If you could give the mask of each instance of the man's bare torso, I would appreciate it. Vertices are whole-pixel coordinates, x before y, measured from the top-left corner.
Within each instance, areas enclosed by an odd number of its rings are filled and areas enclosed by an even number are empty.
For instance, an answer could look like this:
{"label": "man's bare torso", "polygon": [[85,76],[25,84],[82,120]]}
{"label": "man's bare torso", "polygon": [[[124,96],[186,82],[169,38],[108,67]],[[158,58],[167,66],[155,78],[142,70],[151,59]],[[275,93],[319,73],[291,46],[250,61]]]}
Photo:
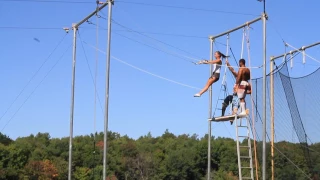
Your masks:
{"label": "man's bare torso", "polygon": [[243,81],[249,81],[250,79],[250,70],[249,69],[245,67],[245,68],[242,69],[240,75],[239,73],[240,77],[240,82]]}

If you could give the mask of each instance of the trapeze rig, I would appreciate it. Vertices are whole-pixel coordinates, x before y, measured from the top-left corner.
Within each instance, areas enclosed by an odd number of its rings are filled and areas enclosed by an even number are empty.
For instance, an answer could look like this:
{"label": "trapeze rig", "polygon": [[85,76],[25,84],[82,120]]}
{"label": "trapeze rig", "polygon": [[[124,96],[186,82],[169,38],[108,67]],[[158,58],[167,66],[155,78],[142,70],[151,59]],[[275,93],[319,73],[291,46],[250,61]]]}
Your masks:
{"label": "trapeze rig", "polygon": [[[104,132],[104,138],[103,161],[103,179],[106,179],[107,173],[107,142],[108,120],[108,116],[109,94],[109,90],[110,68],[110,55],[111,33],[111,21],[112,9],[112,5],[114,5],[114,0],[108,0],[105,2],[96,1],[97,5],[96,10],[91,13],[83,19],[77,23],[72,24],[73,36],[73,46],[72,69],[72,75],[71,92],[70,123],[70,127],[69,150],[68,173],[68,180],[71,180],[72,176],[72,155],[73,133],[74,110],[74,101],[75,81],[76,59],[76,52],[77,34],[78,28],[84,23],[88,21],[91,17],[95,15],[104,8],[108,5],[108,30],[107,55],[106,59],[107,63],[106,72],[107,75],[106,80],[105,109]],[[68,33],[70,29],[66,28],[64,30]]]}
{"label": "trapeze rig", "polygon": [[[216,117],[212,117],[212,85],[209,88],[209,101],[208,134],[208,163],[207,176],[207,180],[211,180],[211,122],[222,122],[226,121],[235,120],[236,121],[237,143],[238,163],[239,173],[239,180],[246,179],[254,179],[253,175],[252,156],[251,152],[250,135],[250,127],[249,129],[250,124],[248,118],[248,113],[243,115],[239,115],[235,114],[235,115]],[[262,156],[263,154],[262,173],[262,179],[265,180],[266,176],[266,116],[266,21],[268,18],[267,14],[264,11],[261,16],[262,17],[257,18],[242,25],[215,36],[209,36],[210,44],[210,59],[213,59],[213,44],[216,39],[224,35],[228,35],[233,32],[259,21],[262,20],[263,24],[263,67],[263,114],[262,118],[263,122],[263,151]],[[248,146],[244,146],[240,146],[239,141],[239,137],[248,138]],[[238,136],[238,128],[243,127],[247,129],[247,134],[244,136]],[[248,149],[249,156],[240,156],[240,148],[244,148],[242,147],[247,147]],[[246,158],[250,160],[250,165],[245,167],[242,166],[241,162],[241,158]],[[250,175],[246,177],[242,177],[242,169],[250,169]],[[213,67],[211,64],[209,73],[211,75]],[[244,123],[242,120],[243,118],[247,120]]]}

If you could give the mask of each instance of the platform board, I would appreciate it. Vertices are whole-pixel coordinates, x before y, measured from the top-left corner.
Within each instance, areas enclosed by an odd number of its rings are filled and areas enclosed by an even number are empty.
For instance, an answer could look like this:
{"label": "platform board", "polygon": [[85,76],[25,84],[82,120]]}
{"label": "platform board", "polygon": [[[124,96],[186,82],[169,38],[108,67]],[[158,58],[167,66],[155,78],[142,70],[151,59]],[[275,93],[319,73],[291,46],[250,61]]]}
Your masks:
{"label": "platform board", "polygon": [[[233,120],[234,120],[236,115],[227,115],[229,116],[224,116],[214,117],[211,119],[209,119],[209,121],[220,122],[228,121]],[[249,113],[248,109],[246,112],[247,113],[243,115],[239,115],[238,113],[237,118],[237,119],[246,117]]]}

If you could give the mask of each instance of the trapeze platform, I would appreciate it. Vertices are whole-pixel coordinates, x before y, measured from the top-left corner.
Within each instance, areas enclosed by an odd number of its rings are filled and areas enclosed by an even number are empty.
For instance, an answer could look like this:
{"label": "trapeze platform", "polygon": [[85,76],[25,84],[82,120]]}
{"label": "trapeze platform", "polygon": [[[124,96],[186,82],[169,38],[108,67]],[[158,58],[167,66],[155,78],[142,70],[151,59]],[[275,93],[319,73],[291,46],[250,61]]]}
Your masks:
{"label": "trapeze platform", "polygon": [[240,118],[244,118],[248,116],[249,115],[249,111],[247,108],[246,113],[247,114],[238,114],[223,116],[214,117],[211,119],[209,119],[209,121],[220,122],[228,121],[233,120],[236,118],[238,119]]}

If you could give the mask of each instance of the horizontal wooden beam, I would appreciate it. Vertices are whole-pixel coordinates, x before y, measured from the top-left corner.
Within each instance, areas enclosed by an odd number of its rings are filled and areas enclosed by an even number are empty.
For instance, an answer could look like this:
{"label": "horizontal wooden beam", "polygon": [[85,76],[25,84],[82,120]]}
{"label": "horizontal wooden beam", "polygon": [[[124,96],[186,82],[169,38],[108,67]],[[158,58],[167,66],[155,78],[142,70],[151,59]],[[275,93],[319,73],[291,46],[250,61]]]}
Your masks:
{"label": "horizontal wooden beam", "polygon": [[209,121],[220,122],[228,121],[233,120],[235,120],[235,118],[239,119],[240,118],[244,118],[248,116],[249,112],[248,108],[246,111],[246,114],[237,114],[225,116],[214,117],[211,119],[209,119]]}

